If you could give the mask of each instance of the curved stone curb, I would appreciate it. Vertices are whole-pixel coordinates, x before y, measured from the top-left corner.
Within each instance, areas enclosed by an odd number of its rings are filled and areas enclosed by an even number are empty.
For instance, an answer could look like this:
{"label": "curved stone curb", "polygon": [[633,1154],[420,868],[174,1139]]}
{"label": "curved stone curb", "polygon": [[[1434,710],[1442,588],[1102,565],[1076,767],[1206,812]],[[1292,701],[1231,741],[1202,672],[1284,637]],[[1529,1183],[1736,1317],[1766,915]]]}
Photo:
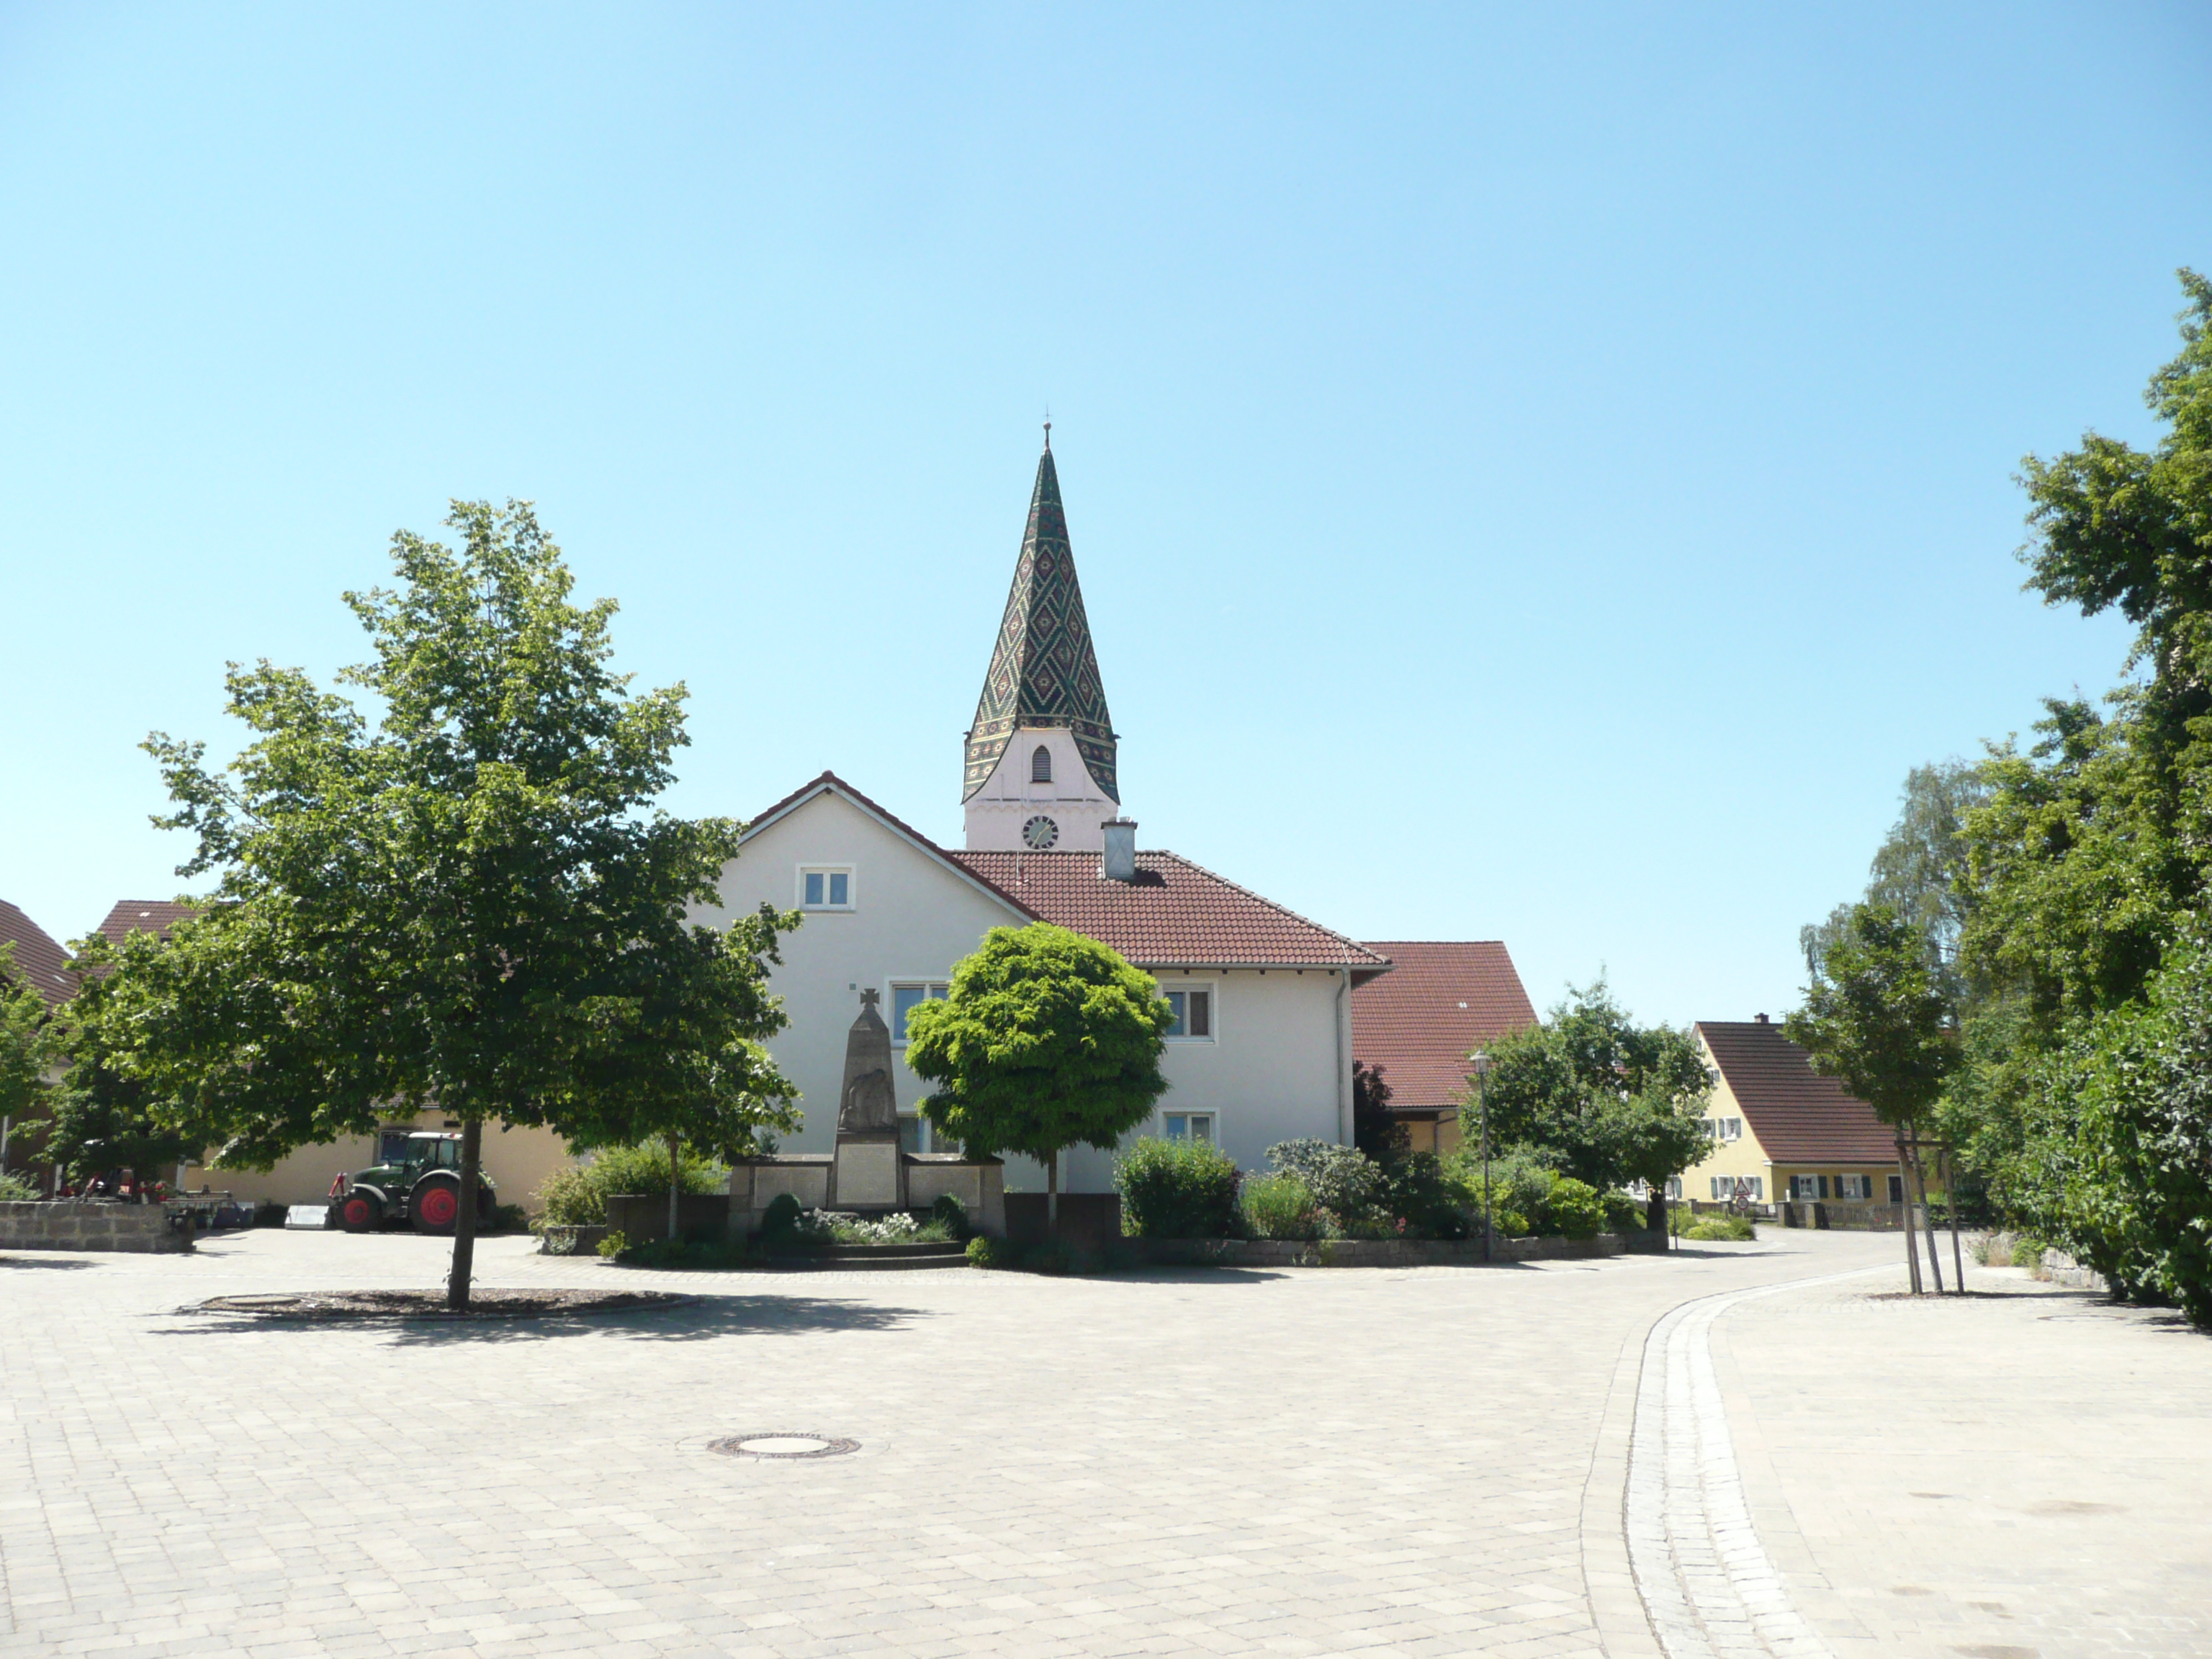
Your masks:
{"label": "curved stone curb", "polygon": [[1793,1605],[1784,1581],[1757,1536],[1738,1469],[1708,1340],[1711,1324],[1738,1303],[1893,1269],[1884,1267],[1799,1279],[1697,1299],[1669,1311],[1654,1324],[1644,1341],[1628,1452],[1623,1522],[1630,1573],[1659,1649],[1669,1659],[1829,1659],[1830,1650]]}

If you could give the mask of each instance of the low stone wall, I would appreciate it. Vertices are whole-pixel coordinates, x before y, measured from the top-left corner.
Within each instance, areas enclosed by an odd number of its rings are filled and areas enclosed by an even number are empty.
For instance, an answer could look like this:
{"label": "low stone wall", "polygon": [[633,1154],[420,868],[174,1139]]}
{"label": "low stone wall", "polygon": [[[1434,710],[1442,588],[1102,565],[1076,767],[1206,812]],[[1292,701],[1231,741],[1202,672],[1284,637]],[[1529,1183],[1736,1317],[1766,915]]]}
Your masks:
{"label": "low stone wall", "polygon": [[[1058,1241],[1079,1249],[1096,1250],[1122,1239],[1120,1194],[1062,1193],[1058,1200]],[[1004,1195],[1004,1234],[1012,1243],[1026,1245],[1042,1244],[1051,1237],[1048,1224],[1048,1195],[1042,1193],[1018,1193]]]}
{"label": "low stone wall", "polygon": [[[1436,1265],[1480,1266],[1486,1264],[1481,1241],[1354,1240],[1322,1241],[1126,1239],[1121,1242],[1155,1264],[1250,1267],[1397,1267]],[[1602,1234],[1589,1239],[1539,1237],[1498,1240],[1492,1264],[1540,1260],[1603,1258],[1630,1252],[1658,1253],[1666,1248],[1663,1236],[1654,1231],[1629,1234]]]}
{"label": "low stone wall", "polygon": [[[632,1243],[665,1239],[668,1231],[668,1195],[610,1195],[605,1201],[607,1230],[622,1231]],[[685,1194],[680,1197],[678,1222],[681,1237],[723,1237],[728,1230],[732,1199],[726,1194]]]}
{"label": "low stone wall", "polygon": [[599,1244],[611,1230],[604,1224],[550,1224],[539,1231],[539,1254],[550,1255],[595,1256]]}
{"label": "low stone wall", "polygon": [[161,1206],[67,1201],[0,1203],[0,1249],[42,1249],[157,1253],[186,1252],[193,1249],[189,1233],[174,1229]]}

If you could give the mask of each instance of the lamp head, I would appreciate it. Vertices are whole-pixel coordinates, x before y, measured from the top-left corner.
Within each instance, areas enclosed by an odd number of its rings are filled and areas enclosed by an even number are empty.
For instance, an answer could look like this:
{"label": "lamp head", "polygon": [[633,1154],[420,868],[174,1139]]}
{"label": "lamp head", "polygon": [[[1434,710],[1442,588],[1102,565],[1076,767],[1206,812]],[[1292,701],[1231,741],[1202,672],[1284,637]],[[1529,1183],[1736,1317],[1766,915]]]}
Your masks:
{"label": "lamp head", "polygon": [[1478,1049],[1470,1056],[1473,1073],[1479,1080],[1486,1079],[1491,1066],[1491,1060],[1486,1051]]}

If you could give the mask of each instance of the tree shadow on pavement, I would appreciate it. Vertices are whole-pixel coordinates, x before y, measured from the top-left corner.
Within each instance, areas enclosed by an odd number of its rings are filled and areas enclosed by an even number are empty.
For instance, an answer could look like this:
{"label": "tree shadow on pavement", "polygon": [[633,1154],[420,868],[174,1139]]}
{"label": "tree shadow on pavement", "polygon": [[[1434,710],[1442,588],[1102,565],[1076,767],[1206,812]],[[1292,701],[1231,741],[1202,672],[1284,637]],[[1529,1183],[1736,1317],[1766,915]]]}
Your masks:
{"label": "tree shadow on pavement", "polygon": [[52,1257],[0,1255],[0,1268],[70,1269],[83,1269],[98,1266],[97,1262],[80,1257]]}
{"label": "tree shadow on pavement", "polygon": [[244,1316],[180,1310],[163,1336],[295,1333],[341,1330],[385,1337],[396,1347],[524,1344],[599,1335],[653,1342],[696,1342],[724,1337],[896,1330],[929,1315],[926,1310],[793,1296],[705,1294],[687,1305],[656,1310],[616,1310],[565,1316],[447,1320],[433,1317],[376,1319]]}

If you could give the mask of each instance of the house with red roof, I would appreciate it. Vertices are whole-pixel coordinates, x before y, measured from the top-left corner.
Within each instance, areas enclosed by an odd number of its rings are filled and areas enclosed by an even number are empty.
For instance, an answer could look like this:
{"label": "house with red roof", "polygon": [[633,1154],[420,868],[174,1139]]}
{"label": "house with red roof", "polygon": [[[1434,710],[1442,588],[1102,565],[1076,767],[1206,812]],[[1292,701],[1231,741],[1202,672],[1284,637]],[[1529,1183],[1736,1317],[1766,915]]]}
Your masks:
{"label": "house with red roof", "polygon": [[1695,1201],[1814,1202],[1848,1206],[1881,1206],[1904,1202],[1895,1130],[1880,1121],[1870,1105],[1848,1094],[1838,1081],[1813,1072],[1806,1049],[1789,1041],[1764,1013],[1747,1022],[1697,1021],[1693,1031],[1717,1079],[1705,1122],[1712,1149],[1680,1177],[1682,1194]]}
{"label": "house with red roof", "polygon": [[0,942],[13,945],[13,963],[16,975],[39,991],[51,1006],[59,1006],[75,994],[78,981],[67,951],[17,905],[0,899]]}
{"label": "house with red roof", "polygon": [[1499,941],[1368,941],[1367,948],[1393,963],[1389,974],[1364,981],[1352,993],[1354,1060],[1378,1070],[1390,1091],[1389,1111],[1407,1128],[1412,1151],[1449,1153],[1461,1143],[1460,1108],[1469,1085],[1469,1058],[1476,1050],[1536,1023],[1536,1017],[1504,944]]}
{"label": "house with red roof", "polygon": [[[771,978],[792,1022],[770,1047],[808,1104],[805,1127],[784,1150],[819,1154],[832,1150],[847,1036],[866,990],[877,991],[892,1035],[896,1105],[908,1151],[936,1152],[916,1109],[927,1087],[903,1065],[906,1016],[922,1001],[946,995],[952,969],[993,927],[1047,921],[1103,942],[1156,977],[1176,1016],[1163,1066],[1171,1086],[1144,1133],[1214,1142],[1249,1169],[1278,1141],[1307,1136],[1350,1145],[1354,994],[1391,969],[1389,957],[1172,852],[1141,848],[1120,798],[1117,747],[1070,550],[1054,460],[1048,445],[1041,459],[1013,581],[963,754],[963,847],[941,847],[833,772],[825,772],[753,817],[721,881],[720,902],[698,917],[720,921],[769,904],[804,913]],[[1062,1158],[1065,1191],[1109,1191],[1112,1156],[1081,1148]],[[1008,1189],[1043,1189],[1042,1171],[1016,1163],[1007,1170]]]}

